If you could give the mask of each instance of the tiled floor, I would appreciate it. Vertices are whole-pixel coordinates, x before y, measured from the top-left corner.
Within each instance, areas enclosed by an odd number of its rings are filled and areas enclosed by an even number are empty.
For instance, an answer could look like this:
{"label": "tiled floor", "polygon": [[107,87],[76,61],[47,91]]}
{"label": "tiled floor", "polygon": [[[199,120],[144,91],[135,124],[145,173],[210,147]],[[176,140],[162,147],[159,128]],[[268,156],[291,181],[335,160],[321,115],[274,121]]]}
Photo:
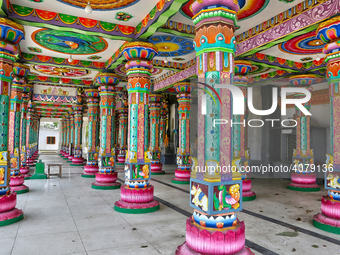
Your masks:
{"label": "tiled floor", "polygon": [[[181,213],[161,203],[160,210],[151,214],[135,215],[118,213],[113,210],[114,204],[120,197],[120,190],[95,190],[91,188],[92,179],[81,178],[80,175],[83,171],[81,167],[72,167],[58,155],[41,155],[40,159],[46,163],[51,162],[64,162],[63,178],[54,177],[48,180],[28,180],[24,183],[30,187],[30,193],[18,195],[18,201],[17,208],[24,209],[25,219],[18,223],[0,228],[0,254],[26,255],[83,254],[93,255],[118,254],[136,254],[140,255],[167,254],[174,254],[176,247],[185,241],[185,223],[187,216],[183,215],[183,210],[192,213],[189,203],[189,194],[183,191],[189,190],[189,185],[177,185],[171,183],[175,166],[165,166],[166,175],[160,176],[155,176],[151,178],[173,185],[169,186],[156,181],[151,181],[155,188],[155,196],[171,204],[173,208],[182,209]],[[323,190],[315,193],[301,193],[285,189],[287,181],[267,179],[255,179],[253,183],[253,189],[259,197],[254,201],[244,202],[243,207],[246,211],[251,211],[269,217],[265,220],[242,211],[238,215],[239,219],[245,221],[246,227],[246,238],[253,247],[254,254],[340,254],[340,246],[336,242],[340,236],[322,231],[313,227],[312,222],[312,216],[319,212],[321,196],[327,193]],[[286,231],[295,231],[281,223],[288,223],[312,231],[307,234],[301,233],[296,237],[284,237],[276,234]],[[324,240],[330,236],[335,242]],[[123,173],[119,172],[119,177],[123,178]],[[314,233],[323,235],[316,237]],[[273,223],[271,219],[279,221]],[[174,189],[178,187],[183,190]]]}

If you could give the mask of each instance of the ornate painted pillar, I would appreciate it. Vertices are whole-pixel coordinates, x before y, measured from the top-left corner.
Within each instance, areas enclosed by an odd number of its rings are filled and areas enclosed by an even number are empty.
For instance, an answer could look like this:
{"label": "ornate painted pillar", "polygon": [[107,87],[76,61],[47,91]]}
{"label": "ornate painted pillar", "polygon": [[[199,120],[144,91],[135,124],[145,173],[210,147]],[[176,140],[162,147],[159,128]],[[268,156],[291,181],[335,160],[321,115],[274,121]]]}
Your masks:
{"label": "ornate painted pillar", "polygon": [[61,122],[61,145],[60,154],[58,155],[63,156],[65,152],[65,140],[66,134],[65,129],[66,123],[65,116],[63,116]]}
{"label": "ornate painted pillar", "polygon": [[74,112],[74,153],[71,166],[84,166],[83,162],[84,160],[82,156],[82,139],[83,119],[83,107],[82,102],[83,104],[82,98],[83,98],[82,94],[83,90],[82,88],[78,88],[77,103],[72,107]]}
{"label": "ornate painted pillar", "polygon": [[69,145],[69,152],[68,161],[66,162],[72,163],[72,160],[74,156],[74,150],[75,128],[75,120],[74,111],[70,110],[72,111],[69,111],[70,125],[70,132]]}
{"label": "ornate painted pillar", "polygon": [[[294,149],[292,163],[294,167],[291,174],[291,179],[292,183],[288,184],[287,188],[292,190],[308,192],[316,191],[320,191],[320,187],[316,183],[316,177],[314,163],[314,158],[313,151],[310,147],[310,116],[306,116],[302,113],[298,107],[295,107],[296,113],[296,119],[297,123],[296,130],[296,149]],[[305,75],[297,75],[290,78],[290,83],[295,87],[307,87],[312,93],[312,89],[311,85],[316,82],[316,75],[307,74]],[[311,106],[311,100],[303,105],[308,110],[310,110]],[[294,97],[297,98],[303,98],[306,96],[303,94],[295,94]]]}
{"label": "ornate painted pillar", "polygon": [[119,77],[112,73],[99,73],[96,77],[96,81],[99,85],[100,95],[100,110],[101,122],[100,151],[98,164],[99,168],[99,172],[95,174],[96,182],[92,183],[92,188],[97,189],[116,189],[120,187],[120,183],[116,182],[117,180],[117,173],[115,170],[115,152],[114,139],[115,125],[114,121],[115,115],[115,87],[120,81]]}
{"label": "ornate painted pillar", "polygon": [[128,90],[129,119],[128,124],[128,150],[126,155],[125,170],[125,182],[121,189],[121,199],[115,203],[115,210],[124,213],[146,213],[155,211],[159,209],[159,203],[153,199],[154,195],[154,187],[148,182],[151,178],[150,170],[151,168],[150,163],[151,153],[145,149],[146,135],[145,131],[148,125],[148,109],[150,89],[151,83],[150,79],[152,67],[152,60],[158,53],[157,48],[152,44],[138,41],[125,44],[123,51],[124,57],[128,60],[126,67],[128,78],[127,90]]}
{"label": "ornate painted pillar", "polygon": [[30,101],[28,105],[27,123],[26,136],[26,145],[27,161],[27,165],[31,166],[34,162],[33,155],[33,146],[32,148],[33,140],[33,130],[35,111],[35,105],[34,103]]}
{"label": "ornate painted pillar", "polygon": [[321,213],[314,216],[313,224],[316,227],[329,232],[340,234],[340,153],[340,145],[339,141],[340,135],[340,57],[339,53],[340,49],[340,17],[338,16],[326,21],[320,24],[317,31],[319,40],[320,38],[326,45],[322,53],[327,54],[325,61],[327,64],[327,72],[326,72],[329,85],[330,101],[330,154],[327,155],[326,170],[322,169],[325,173],[325,187],[328,191],[328,195],[323,197],[321,201]]}
{"label": "ornate painted pillar", "polygon": [[25,65],[19,63],[15,63],[13,69],[14,76],[11,88],[10,106],[9,127],[9,145],[11,174],[11,178],[10,182],[11,190],[15,191],[19,194],[25,193],[29,191],[29,188],[24,184],[24,180],[25,176],[21,175],[20,168],[21,164],[20,149],[20,131],[21,115],[22,95],[24,91],[25,85],[25,78],[29,71],[29,67]]}
{"label": "ornate painted pillar", "polygon": [[[167,106],[166,99],[164,99],[162,105],[161,115],[160,124],[160,135],[159,140],[160,138],[160,146],[162,154],[165,154],[165,148],[167,147],[166,140],[167,135],[166,131],[167,125],[167,117],[168,111]],[[162,151],[162,148],[164,148],[164,151]]]}
{"label": "ornate painted pillar", "polygon": [[[199,107],[198,120],[198,157],[191,173],[190,184],[190,204],[194,209],[193,215],[186,222],[186,242],[181,246],[177,248],[176,254],[253,254],[245,245],[245,225],[237,219],[237,212],[242,210],[242,183],[241,176],[233,159],[232,127],[230,125],[232,118],[232,96],[230,90],[222,86],[226,84],[232,84],[234,72],[234,56],[236,48],[236,41],[234,35],[237,20],[236,13],[239,9],[238,1],[224,0],[202,0],[193,2],[192,7],[194,15],[193,19],[196,29],[196,34],[194,42],[197,59],[198,81],[210,86],[200,84],[198,103]],[[229,123],[217,125],[215,119],[224,119]]]}
{"label": "ornate painted pillar", "polygon": [[26,138],[27,132],[26,134],[27,125],[27,121],[28,105],[30,98],[31,93],[33,89],[33,84],[25,84],[25,87],[24,92],[22,96],[22,112],[20,128],[21,135],[20,138],[20,146],[21,150],[20,155],[20,161],[21,163],[20,172],[25,178],[31,176],[29,173],[29,167],[27,164],[27,157],[26,142]]}
{"label": "ornate painted pillar", "polygon": [[68,160],[68,158],[70,154],[69,150],[70,136],[70,118],[69,114],[66,114],[65,117],[65,143],[64,150],[65,148],[64,155],[64,159],[67,160]]}
{"label": "ornate painted pillar", "polygon": [[[243,115],[233,115],[233,123],[240,123],[233,125],[233,160],[239,168],[240,172],[242,172],[242,193],[243,201],[251,201],[256,199],[256,195],[251,189],[251,179],[248,179],[248,175],[251,174],[244,171],[249,165],[250,156],[247,139],[248,130],[247,121],[247,113]],[[238,86],[242,91],[245,99],[244,104],[246,111],[247,111],[246,105],[247,105],[247,95],[248,77],[246,76],[251,69],[251,62],[242,60],[235,61],[234,70],[235,73],[233,82],[235,86]]]}
{"label": "ornate painted pillar", "polygon": [[99,91],[96,89],[86,89],[85,94],[87,98],[88,114],[88,146],[87,163],[84,167],[84,172],[80,177],[89,178],[95,178],[95,174],[99,171],[98,163],[98,158],[100,145],[99,136],[99,125],[100,121],[99,114],[100,109],[99,106]]}
{"label": "ornate painted pillar", "polygon": [[118,108],[119,114],[119,146],[120,144],[119,153],[117,158],[118,160],[117,165],[124,165],[125,161],[126,152],[127,148],[127,144],[128,122],[128,108],[123,104],[121,105],[125,107]]}
{"label": "ornate painted pillar", "polygon": [[115,127],[114,142],[115,150],[116,162],[118,161],[118,157],[120,145],[119,143],[120,139],[119,124],[119,111],[117,108],[115,111]]}
{"label": "ornate painted pillar", "polygon": [[172,182],[178,184],[189,184],[190,182],[191,159],[190,154],[190,121],[191,99],[191,89],[190,82],[178,82],[175,87],[177,94],[178,92],[177,99],[179,104],[178,108],[179,118],[179,146],[177,149],[177,168],[175,171],[175,178],[172,179]]}
{"label": "ornate painted pillar", "polygon": [[160,124],[161,113],[163,97],[162,95],[154,94],[150,94],[149,97],[149,111],[150,113],[149,118],[150,122],[149,129],[149,150],[151,154],[151,175],[158,175],[165,174],[165,173],[162,169],[162,165],[160,161],[161,157],[160,144],[159,142]]}
{"label": "ornate painted pillar", "polygon": [[1,147],[0,156],[0,227],[14,223],[23,219],[23,211],[16,208],[16,197],[17,193],[12,191],[10,185],[10,175],[11,177],[9,143],[10,123],[9,123],[11,107],[10,99],[11,91],[11,85],[13,78],[13,64],[15,60],[15,57],[18,53],[18,45],[24,37],[24,27],[6,18],[0,18],[0,25],[1,30],[0,41],[0,69],[2,70],[0,74],[0,121],[0,149]]}

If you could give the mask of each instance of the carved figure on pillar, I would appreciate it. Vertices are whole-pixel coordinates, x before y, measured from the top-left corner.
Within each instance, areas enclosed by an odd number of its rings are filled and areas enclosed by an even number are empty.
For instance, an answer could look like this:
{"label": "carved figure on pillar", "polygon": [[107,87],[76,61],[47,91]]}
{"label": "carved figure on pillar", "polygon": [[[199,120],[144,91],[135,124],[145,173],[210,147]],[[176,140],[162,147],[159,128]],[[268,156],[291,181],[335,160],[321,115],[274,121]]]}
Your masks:
{"label": "carved figure on pillar", "polygon": [[126,155],[125,170],[125,182],[121,189],[121,199],[115,203],[115,210],[125,213],[145,213],[155,211],[159,209],[159,203],[153,199],[154,195],[154,187],[148,182],[151,178],[151,152],[146,150],[146,135],[145,131],[148,124],[148,109],[150,89],[151,83],[150,79],[152,67],[152,60],[158,53],[157,48],[152,44],[138,41],[125,44],[123,51],[123,55],[128,60],[126,67],[128,78],[127,88],[128,92],[129,117],[128,128],[128,150]]}
{"label": "carved figure on pillar", "polygon": [[[206,112],[202,111],[202,107],[199,107],[198,118],[198,153],[197,162],[193,167],[190,180],[190,205],[195,209],[193,214],[186,222],[186,242],[177,248],[176,255],[213,254],[253,254],[245,245],[245,227],[244,222],[240,222],[237,217],[237,212],[242,210],[242,185],[241,174],[232,158],[232,128],[228,125],[213,125],[215,119],[226,119],[230,124],[232,113],[232,96],[230,90],[216,85],[225,84],[232,84],[234,72],[234,56],[236,48],[236,40],[234,34],[237,21],[236,13],[239,9],[238,1],[230,0],[200,0],[192,3],[193,19],[196,29],[196,34],[194,42],[197,58],[198,81],[207,85],[199,84],[199,105],[206,101]],[[204,92],[211,86],[217,94]]]}
{"label": "carved figure on pillar", "polygon": [[75,135],[74,137],[75,131],[75,120],[74,111],[72,110],[69,111],[70,125],[70,132],[69,147],[69,152],[68,161],[66,162],[72,163],[72,160],[74,156],[74,143]]}
{"label": "carved figure on pillar", "polygon": [[115,170],[115,154],[114,137],[113,137],[115,130],[115,86],[119,84],[120,80],[118,76],[112,73],[99,73],[96,77],[96,81],[99,85],[100,95],[100,115],[101,119],[100,126],[101,124],[100,149],[98,161],[99,171],[96,175],[96,182],[92,183],[92,188],[97,189],[116,189],[120,187],[120,183],[116,182],[117,180],[117,173]]}
{"label": "carved figure on pillar", "polygon": [[94,178],[99,169],[98,165],[99,151],[100,147],[99,134],[99,127],[100,119],[99,112],[100,114],[99,101],[99,91],[96,89],[86,89],[85,94],[87,98],[88,114],[88,122],[89,120],[88,128],[89,126],[88,133],[88,146],[87,163],[84,167],[84,173],[80,176],[87,178]]}

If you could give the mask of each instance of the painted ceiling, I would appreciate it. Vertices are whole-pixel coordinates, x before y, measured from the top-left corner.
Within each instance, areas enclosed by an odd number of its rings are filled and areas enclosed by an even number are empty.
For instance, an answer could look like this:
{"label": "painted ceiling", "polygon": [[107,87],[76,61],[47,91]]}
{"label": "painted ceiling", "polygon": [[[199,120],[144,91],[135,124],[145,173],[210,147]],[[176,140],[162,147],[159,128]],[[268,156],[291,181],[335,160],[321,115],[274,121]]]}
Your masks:
{"label": "painted ceiling", "polygon": [[[140,39],[154,43],[158,47],[159,53],[154,59],[153,64],[152,80],[160,92],[174,86],[168,80],[174,81],[195,76],[196,63],[193,42],[195,31],[190,7],[194,0],[90,0],[92,13],[84,12],[89,0],[6,0],[8,15],[25,28],[25,39],[20,44],[22,60],[30,65],[30,81],[39,85],[76,88],[80,86],[85,88],[93,86],[93,80],[97,73],[109,68],[122,77],[122,82],[117,86],[122,87],[126,85],[125,60],[121,53],[121,48],[125,42]],[[317,24],[335,14],[340,7],[338,0],[239,0],[240,10],[237,14],[239,20],[235,33],[237,44],[236,59],[248,60],[252,62],[252,69],[249,75],[252,87],[273,83],[280,84],[288,83],[290,76],[301,73],[313,73],[322,79],[325,75],[324,53],[322,54],[323,43],[316,37]],[[39,99],[53,100],[42,95]]]}

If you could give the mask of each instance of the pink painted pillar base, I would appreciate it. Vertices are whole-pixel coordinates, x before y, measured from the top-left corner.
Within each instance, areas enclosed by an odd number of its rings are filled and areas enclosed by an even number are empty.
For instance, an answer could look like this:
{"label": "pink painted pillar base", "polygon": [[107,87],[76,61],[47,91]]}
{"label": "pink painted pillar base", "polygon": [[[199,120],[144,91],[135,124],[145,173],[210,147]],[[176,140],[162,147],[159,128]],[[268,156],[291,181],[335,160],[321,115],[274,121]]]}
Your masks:
{"label": "pink painted pillar base", "polygon": [[15,192],[11,192],[7,195],[3,195],[5,196],[0,197],[0,227],[8,225],[19,221],[23,219],[24,218],[23,211],[16,208],[15,209],[16,203],[16,194]]}
{"label": "pink painted pillar base", "polygon": [[117,174],[116,172],[114,173],[107,174],[101,173],[97,173],[95,174],[96,182],[92,183],[92,188],[95,189],[109,190],[110,189],[116,189],[120,188],[121,184],[119,182],[115,182],[117,181]]}
{"label": "pink painted pillar base", "polygon": [[80,175],[82,176],[80,177],[89,178],[95,178],[95,174],[98,173],[99,167],[95,165],[93,166],[85,165],[84,168],[84,173]]}
{"label": "pink painted pillar base", "polygon": [[327,196],[323,196],[321,202],[321,211],[323,212],[318,214],[313,217],[313,225],[318,228],[326,231],[331,233],[340,234],[340,201],[336,201],[332,200]]}
{"label": "pink painted pillar base", "polygon": [[29,173],[29,167],[27,166],[23,166],[25,167],[21,167],[20,170],[21,175],[25,177],[23,178],[31,177],[31,175]]}
{"label": "pink painted pillar base", "polygon": [[136,214],[141,213],[145,213],[157,211],[159,208],[159,202],[154,199],[154,187],[151,185],[145,188],[130,188],[125,185],[121,185],[121,199],[115,203],[115,210],[119,212],[128,213],[132,213]]}
{"label": "pink painted pillar base", "polygon": [[180,170],[176,169],[175,172],[175,178],[172,179],[172,183],[179,184],[190,184],[190,169],[188,170]]}
{"label": "pink painted pillar base", "polygon": [[162,164],[158,162],[159,163],[151,163],[151,175],[160,175],[165,174],[165,171],[162,170],[162,166],[164,166]]}
{"label": "pink painted pillar base", "polygon": [[178,255],[221,255],[219,254],[229,255],[233,254],[242,255],[254,254],[251,250],[245,247],[245,227],[243,222],[238,222],[236,226],[232,229],[205,229],[198,226],[193,222],[192,218],[188,218],[186,224],[186,242],[182,245],[178,247],[175,254]]}
{"label": "pink painted pillar base", "polygon": [[251,190],[251,179],[247,179],[242,181],[242,195],[243,201],[251,201],[256,199],[256,194],[252,191]]}
{"label": "pink painted pillar base", "polygon": [[72,163],[75,164],[83,164],[84,163],[84,159],[83,158],[79,158],[73,157],[72,159]]}
{"label": "pink painted pillar base", "polygon": [[21,176],[11,176],[10,179],[10,183],[11,191],[15,191],[17,194],[21,194],[25,193],[29,191],[29,188],[25,185],[24,184],[24,178],[26,177],[19,175]]}
{"label": "pink painted pillar base", "polygon": [[126,164],[125,163],[125,155],[118,155],[117,158],[117,164],[122,165]]}
{"label": "pink painted pillar base", "polygon": [[287,187],[288,189],[305,192],[313,192],[320,191],[320,187],[316,184],[316,175],[314,174],[309,174],[305,172],[303,173],[292,173],[291,176],[292,183],[288,184]]}

